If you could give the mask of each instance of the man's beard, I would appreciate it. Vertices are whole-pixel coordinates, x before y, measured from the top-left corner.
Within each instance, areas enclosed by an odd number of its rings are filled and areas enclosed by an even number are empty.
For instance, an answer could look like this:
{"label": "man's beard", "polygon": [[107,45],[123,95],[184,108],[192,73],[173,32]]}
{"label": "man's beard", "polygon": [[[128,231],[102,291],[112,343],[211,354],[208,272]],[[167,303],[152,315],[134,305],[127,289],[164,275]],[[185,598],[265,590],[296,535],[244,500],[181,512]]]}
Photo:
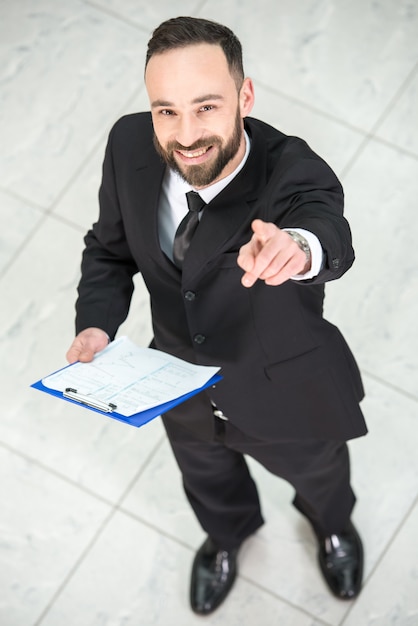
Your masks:
{"label": "man's beard", "polygon": [[[243,132],[242,129],[242,121],[238,110],[237,109],[234,131],[227,143],[223,146],[222,138],[218,136],[212,136],[196,142],[193,145],[185,147],[175,141],[169,142],[165,149],[159,142],[154,133],[154,144],[157,151],[169,167],[176,172],[188,183],[195,188],[202,188],[207,186],[214,182],[220,175],[229,162],[236,156],[240,146]],[[211,162],[206,164],[183,166],[174,158],[174,151],[179,150],[191,152],[210,146],[218,147],[218,153],[215,159]]]}

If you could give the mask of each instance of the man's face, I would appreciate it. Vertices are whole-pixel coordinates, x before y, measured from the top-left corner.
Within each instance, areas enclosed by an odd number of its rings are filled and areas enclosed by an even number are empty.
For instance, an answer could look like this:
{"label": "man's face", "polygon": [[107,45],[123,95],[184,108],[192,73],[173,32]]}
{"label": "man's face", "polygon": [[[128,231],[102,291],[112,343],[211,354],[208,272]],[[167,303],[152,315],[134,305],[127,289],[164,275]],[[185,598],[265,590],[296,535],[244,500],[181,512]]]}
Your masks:
{"label": "man's face", "polygon": [[176,171],[195,189],[203,188],[233,172],[245,154],[245,142],[243,134],[243,119],[251,110],[254,98],[251,80],[246,78],[239,93],[223,52],[219,45],[199,44],[177,49],[153,56],[149,61],[146,72],[146,85],[151,105],[156,147],[168,165]]}

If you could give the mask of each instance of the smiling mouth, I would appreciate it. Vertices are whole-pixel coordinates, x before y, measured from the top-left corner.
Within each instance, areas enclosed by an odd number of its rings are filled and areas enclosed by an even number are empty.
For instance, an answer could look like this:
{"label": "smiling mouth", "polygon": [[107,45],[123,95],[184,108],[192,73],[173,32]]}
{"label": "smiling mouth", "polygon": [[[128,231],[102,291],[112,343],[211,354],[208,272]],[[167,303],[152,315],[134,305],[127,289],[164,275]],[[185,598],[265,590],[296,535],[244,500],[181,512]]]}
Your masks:
{"label": "smiling mouth", "polygon": [[207,146],[209,147],[202,148],[198,150],[192,151],[181,150],[177,150],[178,153],[185,158],[189,159],[193,159],[201,157],[205,155],[212,147],[213,146]]}

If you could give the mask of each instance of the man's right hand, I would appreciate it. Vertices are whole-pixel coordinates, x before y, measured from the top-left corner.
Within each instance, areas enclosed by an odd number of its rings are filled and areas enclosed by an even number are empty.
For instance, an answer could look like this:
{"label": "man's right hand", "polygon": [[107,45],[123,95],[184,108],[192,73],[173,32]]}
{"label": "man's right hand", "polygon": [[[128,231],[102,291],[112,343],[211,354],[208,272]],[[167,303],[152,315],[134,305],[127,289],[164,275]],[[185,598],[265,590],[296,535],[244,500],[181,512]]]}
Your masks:
{"label": "man's right hand", "polygon": [[73,363],[77,361],[86,362],[92,361],[96,353],[104,349],[109,344],[109,336],[101,329],[92,327],[81,331],[75,338],[71,346],[66,355],[66,357],[69,363]]}

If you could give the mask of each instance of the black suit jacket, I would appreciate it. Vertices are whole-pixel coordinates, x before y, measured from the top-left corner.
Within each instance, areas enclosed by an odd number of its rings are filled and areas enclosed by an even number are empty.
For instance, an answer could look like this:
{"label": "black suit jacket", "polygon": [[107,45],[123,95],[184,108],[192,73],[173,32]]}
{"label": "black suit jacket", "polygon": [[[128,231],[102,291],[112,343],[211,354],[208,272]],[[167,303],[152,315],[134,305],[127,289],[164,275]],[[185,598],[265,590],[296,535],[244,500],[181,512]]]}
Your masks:
{"label": "black suit jacket", "polygon": [[[359,404],[364,394],[357,365],[339,330],[323,319],[324,282],[340,277],[354,262],[350,230],[343,214],[343,194],[341,186],[331,169],[300,139],[287,136],[259,121],[249,118],[244,122],[251,141],[251,151],[245,166],[232,182],[207,206],[186,257],[182,274],[160,249],[158,234],[157,207],[165,167],[153,147],[153,131],[150,113],[128,115],[118,121],[110,133],[103,169],[103,179],[100,191],[100,218],[86,236],[77,306],[77,332],[89,326],[100,327],[113,337],[127,314],[132,293],[132,275],[141,272],[150,295],[154,333],[153,346],[193,362],[221,366],[223,381],[172,411],[170,417],[203,436],[212,428],[210,399],[243,431],[260,439],[347,439],[365,434],[366,428]],[[256,217],[276,223],[280,227],[302,227],[316,234],[323,246],[325,262],[320,274],[311,281],[290,281],[278,287],[266,286],[261,280],[248,290],[241,285],[242,272],[237,264],[238,250],[251,236],[251,222]]]}

